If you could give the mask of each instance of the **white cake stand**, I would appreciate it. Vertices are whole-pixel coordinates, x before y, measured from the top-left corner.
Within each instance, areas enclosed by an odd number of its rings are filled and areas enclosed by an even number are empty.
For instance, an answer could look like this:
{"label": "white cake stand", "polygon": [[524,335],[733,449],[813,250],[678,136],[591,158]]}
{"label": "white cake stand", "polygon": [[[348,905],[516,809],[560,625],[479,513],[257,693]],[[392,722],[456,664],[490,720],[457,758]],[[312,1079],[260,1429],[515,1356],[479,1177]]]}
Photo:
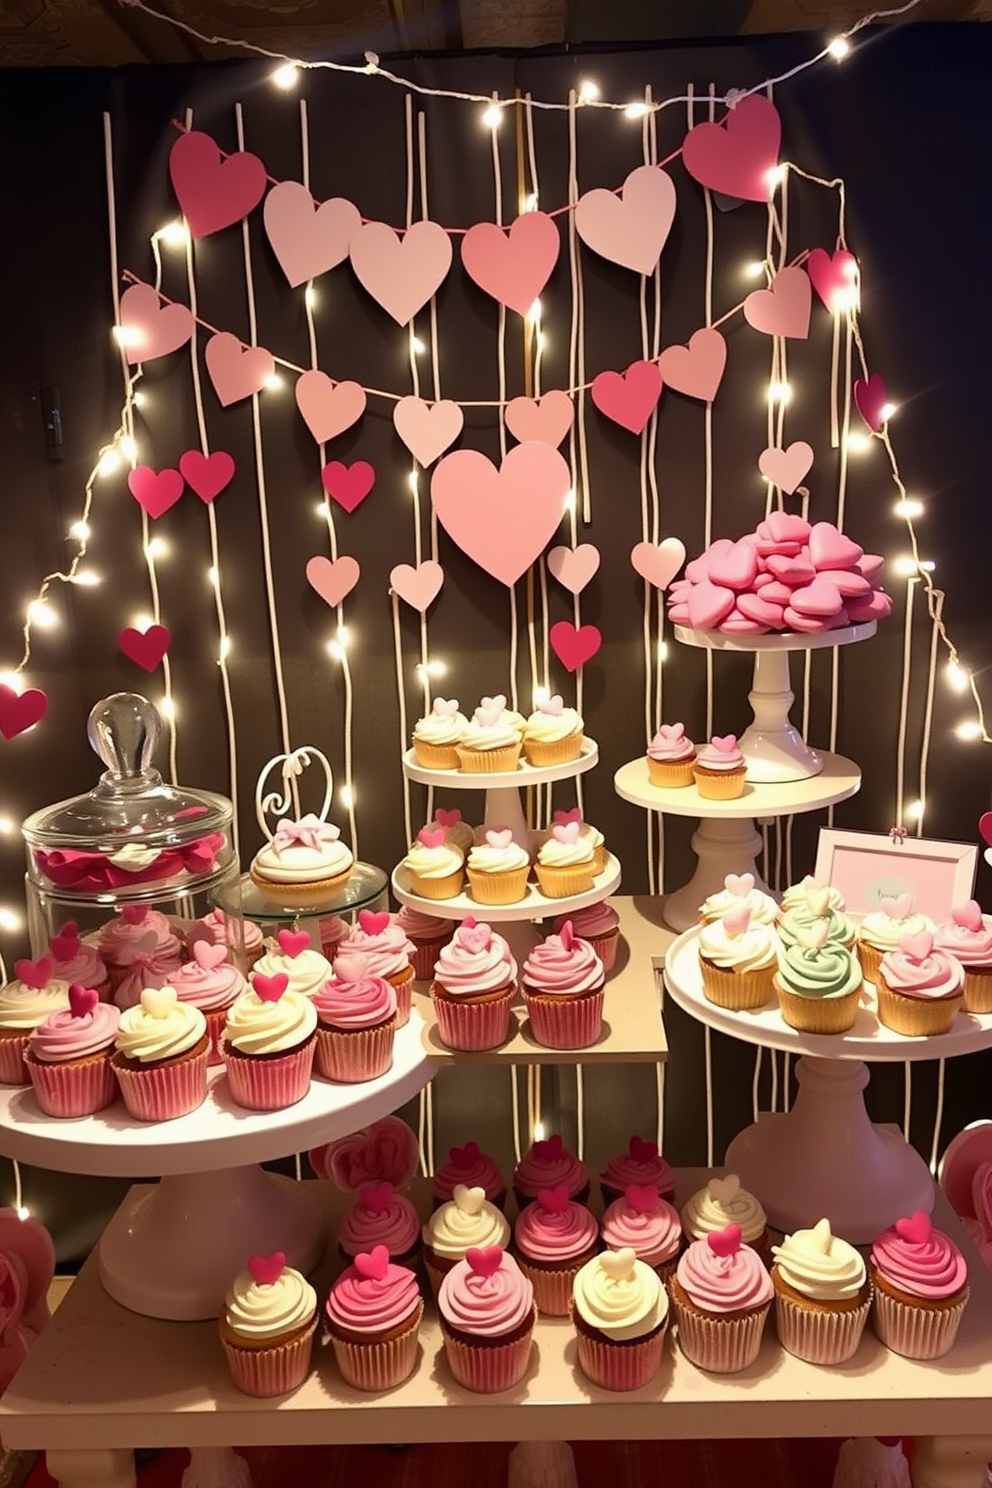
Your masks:
{"label": "white cake stand", "polygon": [[923,1158],[896,1131],[870,1122],[862,1095],[870,1077],[865,1061],[902,1062],[950,1058],[992,1046],[992,1015],[958,1014],[950,1033],[940,1038],[909,1038],[892,1032],[877,1021],[873,985],[865,983],[861,1007],[851,1032],[833,1036],[803,1034],[785,1024],[774,1001],[756,1011],[732,1012],[709,1003],[703,995],[696,928],[679,936],[666,953],[664,980],[672,999],[694,1018],[737,1039],[802,1056],[795,1067],[800,1092],[788,1113],[764,1113],[729,1144],[725,1162],[760,1199],[774,1228],[785,1231],[810,1225],[826,1215],[835,1231],[856,1245],[868,1243],[899,1216],[933,1208],[935,1185]]}

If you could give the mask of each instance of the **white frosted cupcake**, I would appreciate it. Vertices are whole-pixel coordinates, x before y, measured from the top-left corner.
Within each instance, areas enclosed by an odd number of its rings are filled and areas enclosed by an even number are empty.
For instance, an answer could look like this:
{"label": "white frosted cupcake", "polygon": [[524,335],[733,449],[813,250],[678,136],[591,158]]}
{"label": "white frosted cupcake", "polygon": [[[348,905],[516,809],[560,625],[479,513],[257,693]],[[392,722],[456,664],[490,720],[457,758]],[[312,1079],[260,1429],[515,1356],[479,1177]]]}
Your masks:
{"label": "white frosted cupcake", "polygon": [[240,996],[229,1009],[222,1045],[230,1094],[237,1105],[254,1110],[279,1110],[295,1104],[308,1093],[315,1051],[318,1015],[312,999],[289,988],[284,972],[270,977],[256,971],[251,978],[251,988]]}
{"label": "white frosted cupcake", "polygon": [[457,757],[461,770],[472,773],[495,773],[515,770],[519,764],[522,738],[521,728],[508,713],[505,707],[505,698],[499,697],[492,699],[484,699],[467,725],[457,748]]}
{"label": "white frosted cupcake", "polygon": [[539,849],[535,869],[541,893],[550,898],[562,898],[588,892],[593,888],[595,876],[595,857],[593,845],[581,835],[581,824],[575,820],[565,823],[556,823]]}
{"label": "white frosted cupcake", "polygon": [[483,840],[472,848],[468,856],[467,871],[472,898],[481,904],[496,905],[514,903],[525,897],[530,868],[529,852],[513,839],[511,828],[485,828]]}
{"label": "white frosted cupcake", "polygon": [[254,972],[268,978],[285,975],[289,991],[302,996],[311,997],[332,973],[331,963],[320,951],[314,950],[307,932],[284,929],[277,933],[274,945],[270,942],[265,952],[256,963]]}
{"label": "white frosted cupcake", "polygon": [[786,1236],[781,1245],[773,1246],[774,1263],[771,1274],[775,1290],[777,1334],[785,1350],[810,1363],[832,1365],[844,1363],[857,1351],[871,1305],[872,1289],[863,1258],[853,1246],[832,1233],[828,1219],[821,1219],[815,1226]]}
{"label": "white frosted cupcake", "polygon": [[54,976],[55,957],[49,954],[35,961],[21,960],[14,964],[18,977],[0,988],[0,1083],[25,1086],[31,1082],[25,1059],[30,1033],[53,1013],[69,1008],[69,983]]}
{"label": "white frosted cupcake", "polygon": [[583,719],[576,709],[565,706],[560,694],[539,701],[525,723],[523,733],[523,748],[528,761],[536,767],[554,766],[577,759],[581,753],[584,735]]}
{"label": "white frosted cupcake", "polygon": [[712,1178],[687,1201],[681,1212],[682,1226],[689,1241],[705,1239],[708,1234],[724,1230],[730,1223],[739,1226],[742,1240],[767,1260],[771,1257],[766,1213],[757,1198],[741,1186],[739,1177],[735,1174],[728,1174],[721,1178]]}
{"label": "white frosted cupcake", "polygon": [[598,1253],[580,1269],[573,1284],[572,1315],[577,1335],[577,1356],[582,1371],[593,1383],[614,1391],[634,1390],[650,1382],[660,1366],[669,1312],[668,1296],[657,1272],[628,1248]]}
{"label": "white frosted cupcake", "polygon": [[846,909],[844,897],[836,887],[823,884],[812,875],[806,875],[799,883],[788,887],[783,893],[780,906],[781,913],[785,913],[806,901],[810,889],[819,890],[826,894],[826,908],[844,913]]}
{"label": "white frosted cupcake", "polygon": [[778,942],[774,929],[768,924],[752,924],[750,910],[745,906],[727,912],[721,919],[701,926],[698,944],[704,996],[715,1005],[732,1010],[752,1009],[764,1006],[773,996],[773,981],[778,962]]}
{"label": "white frosted cupcake", "polygon": [[417,764],[425,768],[436,769],[457,769],[459,764],[456,746],[461,740],[468,725],[468,720],[459,710],[458,699],[435,698],[430,713],[418,720],[414,728],[412,739],[413,752]]}
{"label": "white frosted cupcake", "polygon": [[775,925],[779,915],[779,906],[771,896],[755,887],[755,879],[752,873],[726,875],[723,889],[707,897],[699,910],[700,922],[707,923],[719,920],[730,911],[745,906],[749,909],[752,924]]}
{"label": "white frosted cupcake", "polygon": [[205,1100],[207,1067],[210,1043],[205,1015],[192,1004],[180,1002],[174,987],[143,988],[139,1002],[121,1013],[111,1064],[129,1114],[140,1121],[172,1120],[195,1109]]}
{"label": "white frosted cupcake", "polygon": [[252,882],[271,901],[291,906],[318,904],[332,895],[346,883],[354,865],[354,856],[347,844],[340,840],[340,829],[310,813],[297,820],[283,819],[267,844],[254,855],[249,870]]}
{"label": "white frosted cupcake", "polygon": [[317,1298],[313,1287],[298,1271],[287,1266],[285,1254],[278,1252],[271,1255],[251,1257],[247,1269],[236,1277],[228,1293],[219,1322],[220,1336],[234,1385],[243,1392],[254,1397],[271,1397],[288,1393],[302,1385],[309,1372],[313,1338],[317,1327]]}
{"label": "white frosted cupcake", "polygon": [[411,875],[411,891],[423,898],[442,900],[455,897],[462,889],[464,857],[461,850],[449,841],[443,827],[423,828],[418,833],[417,839],[404,859],[403,865]]}

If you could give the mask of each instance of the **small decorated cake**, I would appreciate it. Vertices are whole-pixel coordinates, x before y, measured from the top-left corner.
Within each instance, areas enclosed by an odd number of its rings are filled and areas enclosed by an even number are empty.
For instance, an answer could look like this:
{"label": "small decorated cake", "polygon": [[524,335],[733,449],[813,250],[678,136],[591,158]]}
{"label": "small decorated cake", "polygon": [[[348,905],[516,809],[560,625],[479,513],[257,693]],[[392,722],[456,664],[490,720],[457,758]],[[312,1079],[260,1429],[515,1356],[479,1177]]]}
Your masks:
{"label": "small decorated cake", "polygon": [[460,849],[451,842],[442,827],[425,828],[418,832],[417,838],[404,859],[402,865],[409,873],[411,891],[421,897],[437,900],[454,898],[461,890],[464,877],[464,857]]}
{"label": "small decorated cake", "polygon": [[77,922],[67,920],[51,938],[49,945],[50,952],[54,959],[53,978],[97,990],[101,997],[109,996],[109,979],[107,970],[97,950],[79,937]]}
{"label": "small decorated cake", "polygon": [[608,1250],[632,1249],[639,1259],[657,1271],[662,1281],[667,1281],[674,1271],[681,1247],[682,1229],[678,1213],[670,1203],[660,1197],[656,1187],[629,1184],[622,1196],[608,1205],[603,1216],[601,1231],[603,1242]]}
{"label": "small decorated cake", "polygon": [[686,736],[684,723],[676,722],[671,724],[661,724],[649,743],[646,756],[650,783],[663,788],[683,788],[693,785],[693,768],[696,756],[695,744]]}
{"label": "small decorated cake", "polygon": [[828,923],[825,917],[812,921],[796,930],[794,940],[780,952],[774,985],[783,1019],[790,1026],[803,1031],[820,1034],[838,1034],[851,1029],[857,1016],[863,979],[860,963],[855,953],[840,942],[828,940]]}
{"label": "small decorated cake", "polygon": [[746,770],[746,760],[738,747],[736,736],[731,734],[724,736],[713,736],[708,744],[699,749],[693,763],[693,779],[699,794],[707,799],[726,800],[738,798],[744,793]]}
{"label": "small decorated cake", "polygon": [[514,840],[511,827],[485,827],[481,840],[471,848],[467,861],[467,872],[472,898],[481,904],[496,905],[515,903],[525,898],[530,868],[530,853]]}
{"label": "small decorated cake", "polygon": [[180,1002],[174,987],[144,988],[137,1003],[121,1014],[111,1063],[129,1115],[144,1121],[162,1121],[177,1118],[197,1108],[205,1100],[209,1041],[205,1017],[197,1007]]}
{"label": "small decorated cake", "polygon": [[535,1140],[513,1170],[512,1184],[519,1208],[535,1200],[542,1190],[551,1190],[561,1185],[566,1186],[570,1198],[585,1203],[589,1195],[589,1178],[588,1171],[583,1161],[566,1148],[560,1135],[554,1134],[549,1137]]}
{"label": "small decorated cake", "polygon": [[519,764],[522,742],[522,730],[505,708],[505,697],[500,696],[490,699],[484,699],[467,725],[457,746],[457,757],[461,770],[472,773],[494,773],[514,771]]}
{"label": "small decorated cake", "polygon": [[583,746],[584,726],[582,718],[575,708],[565,706],[559,694],[540,700],[524,725],[523,736],[523,749],[528,761],[536,767],[556,766],[579,758]]}
{"label": "small decorated cake", "polygon": [[510,1238],[510,1226],[502,1212],[486,1200],[484,1188],[456,1185],[451,1200],[433,1212],[423,1227],[424,1259],[429,1279],[436,1294],[445,1274],[474,1247],[507,1246]]}
{"label": "small decorated cake", "polygon": [[535,869],[541,893],[552,900],[590,892],[596,876],[594,848],[587,838],[582,838],[580,822],[573,820],[566,823],[556,823],[539,849]]}
{"label": "small decorated cake", "polygon": [[380,1181],[361,1186],[355,1203],[342,1220],[338,1235],[339,1248],[345,1259],[350,1260],[362,1251],[371,1251],[379,1245],[386,1246],[390,1259],[404,1265],[414,1265],[421,1251],[421,1225],[416,1211],[410,1199],[396,1191],[392,1184]]}
{"label": "small decorated cake", "polygon": [[541,1190],[536,1200],[524,1208],[517,1217],[513,1230],[514,1254],[524,1274],[533,1284],[535,1301],[540,1313],[551,1316],[567,1317],[574,1279],[579,1269],[598,1251],[599,1232],[596,1220],[586,1207],[569,1198],[567,1186],[561,1185],[551,1190]]}
{"label": "small decorated cake", "polygon": [[660,1153],[656,1142],[634,1135],[630,1138],[626,1149],[610,1158],[599,1179],[604,1204],[608,1204],[623,1196],[628,1186],[634,1184],[644,1187],[653,1186],[664,1200],[672,1200],[675,1186],[674,1174],[668,1162]]}
{"label": "small decorated cake", "polygon": [[893,1031],[910,1036],[934,1036],[947,1033],[963,1003],[964,969],[956,958],[936,948],[933,933],[927,931],[901,937],[896,947],[882,956],[876,984],[879,1020]]}
{"label": "small decorated cake", "polygon": [[935,930],[935,925],[927,916],[914,910],[912,897],[908,892],[899,895],[881,898],[877,909],[865,914],[858,929],[858,951],[866,981],[876,981],[883,955],[896,949],[904,936],[914,936]]}
{"label": "small decorated cake", "polygon": [[534,1039],[544,1047],[559,1049],[585,1048],[596,1042],[601,1035],[605,977],[602,963],[590,944],[573,933],[571,921],[566,920],[559,933],[549,935],[530,952],[522,968],[521,987]]}
{"label": "small decorated cake", "polygon": [[219,1323],[221,1339],[233,1383],[245,1394],[261,1398],[286,1394],[300,1387],[309,1373],[313,1339],[317,1324],[317,1296],[311,1284],[297,1271],[287,1265],[282,1251],[267,1255],[252,1256],[247,1269],[236,1277],[227,1295]]}
{"label": "small decorated cake", "polygon": [[228,946],[199,938],[192,945],[192,960],[182,965],[174,972],[172,981],[180,1000],[198,1007],[204,1013],[211,1043],[208,1065],[218,1065],[223,1062],[220,1046],[229,1006],[247,989],[247,983],[239,970],[228,958]]}
{"label": "small decorated cake", "polygon": [[0,1083],[12,1085],[28,1085],[30,1077],[24,1058],[31,1032],[51,1014],[69,1008],[69,984],[54,977],[55,957],[48,954],[36,960],[20,959],[15,964],[16,979],[0,987]]}
{"label": "small decorated cake", "polygon": [[756,887],[754,873],[727,874],[722,889],[707,897],[699,909],[700,923],[709,923],[721,919],[727,912],[745,907],[750,911],[751,924],[775,925],[779,917],[779,907],[772,896]]}
{"label": "small decorated cake", "polygon": [[343,1379],[358,1390],[377,1391],[393,1389],[410,1376],[416,1366],[419,1328],[424,1309],[416,1277],[409,1268],[393,1262],[385,1244],[355,1254],[353,1262],[332,1284],[326,1303],[326,1314],[334,1356]]}
{"label": "small decorated cake", "polygon": [[312,1000],[317,1018],[316,1070],[326,1079],[343,1083],[357,1083],[375,1079],[386,1073],[392,1064],[397,1002],[395,989],[384,979],[371,973],[369,959],[361,954],[341,952],[334,962],[332,975],[314,994]]}
{"label": "small decorated cake", "polygon": [[[340,838],[340,828],[326,820],[333,792],[333,777],[327,757],[311,745],[271,759],[260,773],[255,792],[256,818],[267,843],[253,857],[249,870],[252,883],[274,904],[292,907],[317,905],[333,896],[348,881],[355,862],[351,850]],[[314,759],[320,764],[324,777],[324,791],[320,812],[299,814],[300,778]],[[281,775],[282,791],[265,792],[268,776],[276,768]],[[276,830],[270,830],[269,816],[276,818]],[[294,808],[296,816],[286,814]]]}
{"label": "small decorated cake", "polygon": [[330,1180],[342,1192],[357,1193],[364,1184],[379,1181],[390,1182],[396,1189],[407,1189],[419,1165],[419,1151],[416,1137],[410,1127],[399,1117],[388,1115],[354,1132],[311,1150],[309,1160],[316,1176]]}
{"label": "small decorated cake", "polygon": [[660,1366],[669,1313],[668,1295],[656,1271],[636,1256],[632,1247],[597,1254],[578,1271],[573,1284],[572,1315],[577,1335],[578,1364],[589,1379],[604,1388],[617,1391],[634,1390],[650,1382]]}
{"label": "small decorated cake", "polygon": [[773,1248],[774,1263],[771,1274],[775,1290],[777,1332],[785,1350],[810,1363],[833,1365],[845,1362],[857,1352],[871,1303],[872,1290],[863,1258],[851,1244],[832,1234],[828,1219],[822,1219],[810,1229],[797,1230]]}
{"label": "small decorated cake", "polygon": [[979,1014],[992,1012],[992,916],[984,915],[977,901],[971,900],[953,908],[950,922],[938,927],[935,934],[935,944],[938,949],[951,955],[963,966],[965,975],[964,996],[965,1007],[969,1012]]}
{"label": "small decorated cake", "polygon": [[531,1285],[511,1256],[497,1244],[482,1248],[473,1248],[445,1276],[437,1297],[446,1358],[453,1377],[465,1388],[481,1393],[495,1393],[509,1389],[523,1378],[529,1366],[536,1313]]}
{"label": "small decorated cake", "polygon": [[317,1011],[311,999],[289,988],[284,972],[270,977],[256,971],[251,978],[251,987],[229,1008],[222,1049],[231,1096],[237,1105],[254,1110],[279,1110],[295,1104],[308,1093],[314,1057]]}
{"label": "small decorated cake", "polygon": [[341,954],[360,954],[368,957],[370,974],[381,977],[393,986],[397,999],[397,1027],[403,1027],[409,1022],[414,968],[412,958],[416,950],[402,928],[387,911],[360,910],[356,922],[338,947]]}
{"label": "small decorated cake", "polygon": [[681,1257],[669,1286],[677,1322],[679,1346],[687,1358],[701,1369],[718,1373],[734,1373],[749,1367],[758,1356],[763,1331],[773,1297],[773,1285],[766,1268],[756,1251],[742,1241],[740,1226],[732,1223],[691,1243]]}
{"label": "small decorated cake", "polygon": [[558,917],[553,922],[553,930],[558,934],[566,922],[571,922],[573,933],[590,944],[602,962],[605,976],[609,976],[615,965],[620,936],[619,915],[609,902],[605,900]]}
{"label": "small decorated cake", "polygon": [[145,904],[124,904],[120,914],[106,923],[99,932],[98,951],[108,971],[113,999],[121,1008],[134,1006],[144,985],[162,987],[181,963],[183,946],[170,921],[165,915]]}
{"label": "small decorated cake", "polygon": [[418,720],[413,730],[412,743],[415,761],[419,766],[429,769],[455,770],[460,766],[456,747],[461,741],[468,726],[468,720],[459,710],[458,699],[447,700],[441,697],[434,699],[430,713]]}
{"label": "small decorated cake", "polygon": [[117,1087],[110,1061],[118,1029],[119,1012],[113,1005],[100,1002],[97,990],[72,983],[68,992],[69,1006],[53,1012],[30,1033],[25,1061],[38,1104],[47,1115],[58,1118],[74,1118],[90,1115],[110,1105],[116,1099]]}
{"label": "small decorated cake", "polygon": [[733,1011],[763,1007],[773,995],[773,981],[778,962],[778,939],[772,926],[751,922],[750,910],[745,906],[726,913],[720,920],[705,924],[700,928],[698,945],[704,997],[716,1005]]}
{"label": "small decorated cake", "polygon": [[507,1040],[510,1023],[510,1009],[517,983],[517,964],[506,941],[487,924],[477,922],[467,915],[438,955],[431,992],[440,1038],[449,1048],[475,1050],[497,1047]]}
{"label": "small decorated cake", "polygon": [[711,1233],[723,1230],[730,1224],[735,1224],[740,1228],[742,1241],[756,1250],[763,1259],[770,1259],[770,1242],[765,1211],[757,1198],[741,1186],[738,1175],[729,1173],[721,1178],[713,1177],[691,1196],[682,1209],[682,1224],[689,1241],[701,1240]]}
{"label": "small decorated cake", "polygon": [[251,970],[263,952],[264,946],[262,930],[258,924],[249,919],[240,920],[234,916],[227,916],[222,909],[216,908],[193,923],[187,937],[187,954],[192,955],[195,944],[202,940],[215,945],[223,945],[229,954],[244,953],[244,970]]}
{"label": "small decorated cake", "polygon": [[777,926],[779,936],[786,948],[795,943],[799,932],[814,926],[824,926],[826,931],[826,941],[840,944],[849,949],[854,947],[858,933],[853,923],[842,910],[832,907],[830,903],[830,890],[811,883],[802,895],[794,898],[788,908],[782,908]]}
{"label": "small decorated cake", "polygon": [[277,932],[274,945],[271,941],[264,953],[256,963],[255,972],[266,977],[285,976],[288,988],[299,996],[312,997],[331,973],[331,964],[321,952],[313,949],[307,930],[282,929]]}
{"label": "small decorated cake", "polygon": [[450,1148],[447,1161],[436,1168],[432,1177],[432,1197],[435,1207],[452,1199],[455,1186],[482,1187],[489,1202],[502,1209],[506,1200],[507,1183],[495,1160],[481,1150],[476,1142],[470,1141],[461,1146]]}
{"label": "small decorated cake", "polygon": [[415,979],[428,980],[433,977],[436,960],[442,946],[450,940],[454,930],[454,921],[429,914],[404,904],[392,917],[393,923],[413,948],[411,953]]}
{"label": "small decorated cake", "polygon": [[933,1227],[929,1215],[920,1210],[911,1216],[898,1219],[875,1240],[870,1255],[870,1270],[874,1291],[873,1323],[876,1334],[892,1351],[913,1359],[927,1360],[942,1357],[952,1349],[969,1295],[967,1265],[961,1251],[947,1235]]}

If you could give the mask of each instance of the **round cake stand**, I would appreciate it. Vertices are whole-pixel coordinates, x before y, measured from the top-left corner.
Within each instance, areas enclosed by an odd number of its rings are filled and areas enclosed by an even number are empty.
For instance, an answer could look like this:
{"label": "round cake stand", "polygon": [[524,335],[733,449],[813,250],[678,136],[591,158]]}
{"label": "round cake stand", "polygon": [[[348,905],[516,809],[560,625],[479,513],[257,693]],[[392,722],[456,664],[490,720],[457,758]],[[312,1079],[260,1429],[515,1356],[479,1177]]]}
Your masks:
{"label": "round cake stand", "polygon": [[713,1005],[703,995],[696,928],[679,936],[666,953],[664,981],[674,1001],[694,1018],[737,1039],[799,1055],[796,1071],[800,1092],[788,1113],[763,1113],[731,1142],[724,1161],[760,1199],[774,1228],[786,1232],[811,1225],[825,1215],[836,1232],[855,1244],[867,1244],[898,1217],[933,1208],[934,1182],[924,1161],[897,1131],[870,1122],[862,1095],[870,1077],[865,1061],[903,1062],[949,1058],[992,1046],[992,1016],[959,1013],[949,1034],[936,1038],[905,1038],[880,1025],[875,1013],[874,987],[866,981],[857,1018],[849,1033],[831,1036],[804,1034],[787,1026],[773,1001],[753,1012],[732,1012]]}
{"label": "round cake stand", "polygon": [[698,862],[689,882],[665,897],[662,909],[663,921],[676,931],[685,931],[698,922],[698,907],[710,895],[722,889],[727,873],[754,873],[756,884],[767,892],[754,863],[763,843],[754,821],[817,810],[853,796],[860,788],[861,772],[856,764],[843,756],[821,752],[819,774],[782,784],[745,783],[743,795],[732,801],[706,801],[694,787],[662,788],[651,783],[645,756],[622,765],[614,777],[614,787],[619,797],[643,808],[668,814],[699,817],[700,822],[690,841]]}
{"label": "round cake stand", "polygon": [[379,1079],[354,1085],[334,1084],[315,1077],[304,1100],[280,1112],[251,1112],[233,1104],[222,1067],[208,1071],[209,1087],[206,1103],[188,1115],[162,1124],[133,1121],[120,1104],[80,1120],[53,1120],[40,1111],[30,1087],[0,1087],[0,1128],[5,1156],[52,1170],[91,1175],[137,1178],[162,1174],[161,1182],[149,1190],[133,1189],[105,1231],[99,1246],[101,1277],[108,1293],[130,1310],[152,1317],[187,1320],[216,1317],[232,1280],[252,1255],[282,1250],[291,1264],[306,1274],[321,1260],[327,1238],[321,1213],[305,1185],[265,1172],[258,1164],[331,1141],[391,1112],[420,1091],[434,1075],[434,1064],[423,1048],[423,1019],[414,1011],[409,1024],[396,1033],[393,1067]]}
{"label": "round cake stand", "polygon": [[794,699],[790,684],[789,653],[847,645],[872,637],[877,629],[873,621],[829,631],[805,634],[787,633],[736,637],[719,631],[703,631],[675,625],[674,636],[683,644],[715,651],[754,653],[753,685],[749,697],[754,716],[738,743],[747,760],[747,780],[764,784],[798,781],[821,773],[823,756],[808,747],[788,716]]}

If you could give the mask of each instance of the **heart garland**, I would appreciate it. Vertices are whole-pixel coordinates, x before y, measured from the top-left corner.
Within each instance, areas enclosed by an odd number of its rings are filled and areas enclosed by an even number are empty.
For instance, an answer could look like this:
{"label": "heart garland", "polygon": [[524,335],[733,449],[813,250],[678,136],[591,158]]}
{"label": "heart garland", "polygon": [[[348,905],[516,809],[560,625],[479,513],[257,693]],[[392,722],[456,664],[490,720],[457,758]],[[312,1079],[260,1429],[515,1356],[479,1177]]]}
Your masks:
{"label": "heart garland", "polygon": [[308,582],[317,594],[332,608],[338,607],[357,584],[360,576],[360,566],[357,560],[349,555],[344,555],[333,561],[325,556],[314,556],[308,560],[305,571]]}
{"label": "heart garland", "polygon": [[214,451],[209,457],[197,450],[187,450],[179,458],[179,469],[166,467],[158,471],[151,467],[139,465],[128,473],[127,482],[130,493],[150,518],[155,521],[180,500],[186,483],[204,504],[209,504],[232,482],[236,469],[233,457],[227,451]]}
{"label": "heart garland", "polygon": [[675,185],[665,171],[655,166],[643,165],[629,173],[619,193],[600,188],[587,191],[575,206],[575,225],[578,235],[588,248],[610,261],[641,275],[654,273],[677,211]]}
{"label": "heart garland", "polygon": [[632,363],[623,373],[605,371],[600,373],[592,380],[591,397],[594,404],[605,416],[634,434],[641,434],[660,399],[663,385],[662,376],[656,363],[643,360]]}
{"label": "heart garland", "polygon": [[525,316],[544,288],[556,264],[560,250],[560,235],[554,219],[540,211],[521,213],[507,230],[491,222],[477,223],[466,232],[462,240],[461,257],[465,270],[478,286],[501,304]]}

